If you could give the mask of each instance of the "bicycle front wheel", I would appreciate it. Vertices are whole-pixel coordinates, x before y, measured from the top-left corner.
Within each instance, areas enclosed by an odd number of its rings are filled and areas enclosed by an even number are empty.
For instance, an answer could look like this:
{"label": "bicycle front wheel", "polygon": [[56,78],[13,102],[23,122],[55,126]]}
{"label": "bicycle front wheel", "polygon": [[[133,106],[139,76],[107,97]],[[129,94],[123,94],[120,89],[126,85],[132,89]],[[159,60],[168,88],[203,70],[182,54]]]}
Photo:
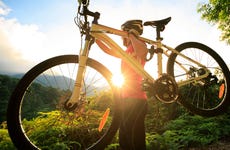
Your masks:
{"label": "bicycle front wheel", "polygon": [[[10,136],[13,142],[18,149],[77,149],[81,150],[89,148],[101,150],[111,141],[115,134],[119,125],[117,106],[119,106],[119,100],[110,80],[112,75],[108,69],[98,62],[88,57],[86,70],[84,77],[83,85],[80,98],[77,104],[76,109],[72,111],[65,109],[65,103],[70,98],[75,82],[76,75],[78,68],[78,55],[64,55],[49,59],[39,64],[30,70],[19,82],[11,96],[8,107],[7,114],[7,123]],[[101,119],[103,119],[103,123],[101,123]]]}
{"label": "bicycle front wheel", "polygon": [[[182,54],[198,62],[204,66],[198,66],[198,65],[176,53],[172,53],[168,61],[167,68],[167,72],[174,77],[177,82],[188,80],[192,80],[193,81],[188,84],[179,87],[179,91],[180,97],[177,101],[193,113],[203,116],[214,116],[223,113],[230,104],[229,99],[230,79],[230,73],[228,67],[219,55],[215,51],[203,44],[194,42],[187,42],[189,43],[184,43],[176,47],[175,49]],[[194,79],[201,76],[206,73],[210,73],[207,77],[197,80],[193,80]]]}

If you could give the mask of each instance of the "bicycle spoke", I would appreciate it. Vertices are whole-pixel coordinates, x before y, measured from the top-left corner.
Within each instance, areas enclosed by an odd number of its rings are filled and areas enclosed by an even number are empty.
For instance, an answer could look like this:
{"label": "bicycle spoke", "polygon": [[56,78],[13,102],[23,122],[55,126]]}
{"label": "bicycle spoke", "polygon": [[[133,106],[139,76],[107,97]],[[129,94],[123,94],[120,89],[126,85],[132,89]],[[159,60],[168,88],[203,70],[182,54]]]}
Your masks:
{"label": "bicycle spoke", "polygon": [[[8,113],[13,117],[9,117],[9,130],[14,142],[19,144],[24,143],[24,147],[34,147],[33,143],[39,148],[44,149],[48,146],[53,146],[47,141],[51,140],[52,136],[58,136],[58,141],[53,141],[53,145],[61,142],[71,149],[85,149],[91,146],[98,141],[103,139],[104,136],[110,128],[112,122],[114,111],[113,105],[114,101],[113,99],[114,94],[109,82],[110,73],[105,67],[93,60],[90,60],[89,64],[86,68],[82,85],[82,90],[76,108],[72,111],[67,110],[64,104],[71,96],[75,81],[78,65],[76,56],[72,55],[66,55],[50,59],[43,62],[31,69],[23,78],[16,90],[17,92],[12,96],[11,101],[10,110],[17,110],[12,113]],[[110,110],[111,113],[107,113],[106,119],[98,132],[98,128],[100,120],[106,110]],[[110,130],[116,131],[118,124]],[[16,126],[17,130],[13,130]],[[17,118],[20,121],[17,123]],[[113,136],[111,135],[111,141]]]}
{"label": "bicycle spoke", "polygon": [[[191,110],[195,113],[198,113],[204,115],[208,115],[217,114],[219,109],[224,109],[223,103],[226,103],[227,91],[226,87],[229,86],[229,72],[227,67],[220,57],[211,49],[204,45],[198,43],[192,42],[188,42],[190,43],[185,43],[179,46],[178,47],[179,52],[184,55],[195,61],[199,62],[203,66],[199,66],[199,65],[181,56],[182,55],[173,54],[170,57],[168,65],[168,72],[174,76],[177,82],[186,81],[190,80],[192,82],[187,82],[187,84],[180,87],[179,89],[181,96],[181,103],[190,110]],[[206,75],[205,77],[202,75]]]}

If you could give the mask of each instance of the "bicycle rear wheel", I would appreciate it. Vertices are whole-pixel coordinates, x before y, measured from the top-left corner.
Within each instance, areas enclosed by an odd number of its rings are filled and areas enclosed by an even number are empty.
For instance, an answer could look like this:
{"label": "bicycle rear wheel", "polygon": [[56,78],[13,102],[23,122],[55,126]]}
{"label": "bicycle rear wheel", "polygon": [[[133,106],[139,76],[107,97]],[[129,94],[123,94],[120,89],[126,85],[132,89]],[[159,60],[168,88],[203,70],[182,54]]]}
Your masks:
{"label": "bicycle rear wheel", "polygon": [[[19,82],[11,96],[8,107],[7,114],[7,123],[10,136],[13,142],[18,149],[93,149],[100,150],[105,148],[113,138],[119,126],[119,117],[118,112],[119,100],[110,80],[112,75],[109,70],[95,60],[89,58],[87,61],[87,65],[83,83],[83,87],[81,93],[81,98],[78,103],[77,108],[73,111],[69,111],[65,109],[64,105],[67,99],[70,98],[75,81],[76,74],[78,67],[78,55],[64,55],[49,59],[39,64],[30,70]],[[107,123],[99,127],[100,121],[102,118]]]}
{"label": "bicycle rear wheel", "polygon": [[172,53],[168,61],[167,68],[167,72],[174,77],[176,81],[181,81],[195,78],[201,76],[206,73],[207,68],[210,74],[205,78],[198,80],[194,80],[193,82],[183,86],[179,87],[179,91],[180,97],[177,101],[180,103],[186,108],[193,113],[203,116],[214,116],[223,113],[230,104],[229,99],[230,79],[230,73],[228,67],[222,59],[215,51],[203,44],[194,42],[187,42],[189,43],[184,43],[174,48],[179,52],[200,63],[206,67],[204,68],[200,67],[188,60],[183,58],[179,55],[175,53]]}

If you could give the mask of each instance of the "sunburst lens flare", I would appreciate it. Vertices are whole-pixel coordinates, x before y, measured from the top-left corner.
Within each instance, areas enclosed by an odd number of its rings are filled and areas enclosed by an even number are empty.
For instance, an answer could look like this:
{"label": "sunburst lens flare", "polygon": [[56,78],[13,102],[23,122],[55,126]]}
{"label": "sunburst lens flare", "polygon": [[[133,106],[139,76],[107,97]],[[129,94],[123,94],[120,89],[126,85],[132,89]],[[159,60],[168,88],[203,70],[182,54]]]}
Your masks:
{"label": "sunburst lens flare", "polygon": [[114,74],[112,78],[112,82],[114,86],[115,85],[117,87],[122,87],[124,83],[125,79],[124,81],[124,76],[121,74]]}

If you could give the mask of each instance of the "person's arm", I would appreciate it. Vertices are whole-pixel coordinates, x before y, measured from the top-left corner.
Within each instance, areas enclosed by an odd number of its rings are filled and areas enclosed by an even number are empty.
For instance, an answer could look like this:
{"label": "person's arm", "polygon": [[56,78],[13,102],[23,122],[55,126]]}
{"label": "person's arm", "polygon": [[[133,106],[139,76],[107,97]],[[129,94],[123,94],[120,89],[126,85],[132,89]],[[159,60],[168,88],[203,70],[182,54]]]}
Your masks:
{"label": "person's arm", "polygon": [[115,57],[120,58],[120,54],[119,56],[116,52],[117,51],[112,49],[106,45],[100,40],[96,39],[95,41],[98,46],[106,53],[110,55]]}
{"label": "person's arm", "polygon": [[137,56],[143,60],[147,59],[146,58],[147,52],[148,54],[148,48],[147,50],[146,44],[137,38],[132,34],[129,34],[129,38],[132,45]]}

